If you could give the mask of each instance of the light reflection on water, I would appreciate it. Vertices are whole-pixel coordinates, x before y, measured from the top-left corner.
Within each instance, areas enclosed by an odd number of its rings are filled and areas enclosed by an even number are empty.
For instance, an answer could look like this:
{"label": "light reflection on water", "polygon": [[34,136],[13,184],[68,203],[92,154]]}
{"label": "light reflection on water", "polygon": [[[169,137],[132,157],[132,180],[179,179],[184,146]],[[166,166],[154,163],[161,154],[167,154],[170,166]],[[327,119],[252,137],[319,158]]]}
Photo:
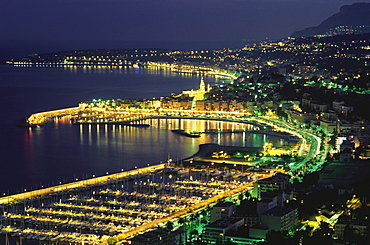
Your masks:
{"label": "light reflection on water", "polygon": [[68,117],[64,117],[45,127],[25,131],[25,144],[24,149],[28,159],[27,170],[30,177],[35,179],[48,177],[57,181],[84,176],[101,175],[107,172],[118,172],[122,169],[126,170],[157,163],[166,161],[169,155],[172,159],[177,160],[183,159],[196,153],[200,144],[209,143],[216,143],[222,145],[260,147],[267,141],[271,142],[277,147],[284,144],[283,140],[261,134],[241,133],[227,133],[201,134],[201,138],[191,138],[173,133],[171,129],[183,129],[187,131],[207,132],[217,130],[253,130],[254,126],[248,124],[207,120],[175,119],[153,119],[142,121],[152,126],[146,128],[115,125],[72,125]]}
{"label": "light reflection on water", "polygon": [[[206,136],[199,139],[192,139],[175,135],[166,129],[116,127],[114,130],[108,126],[97,127],[92,124],[90,134],[88,126],[82,126],[82,134],[78,125],[69,125],[69,118],[63,118],[45,127],[28,129],[15,127],[21,118],[37,112],[75,106],[82,101],[86,101],[96,98],[152,98],[180,92],[184,90],[199,88],[200,75],[193,73],[179,73],[164,69],[141,69],[124,68],[120,69],[104,68],[105,69],[74,67],[21,67],[1,66],[0,102],[0,114],[5,116],[0,121],[1,138],[0,143],[0,192],[14,193],[22,187],[33,188],[42,184],[50,184],[84,175],[103,174],[107,171],[116,172],[122,168],[129,169],[136,165],[154,164],[167,159],[168,153],[175,159],[188,157],[198,150],[198,143],[207,143]],[[206,75],[204,80],[210,85],[231,79]]]}

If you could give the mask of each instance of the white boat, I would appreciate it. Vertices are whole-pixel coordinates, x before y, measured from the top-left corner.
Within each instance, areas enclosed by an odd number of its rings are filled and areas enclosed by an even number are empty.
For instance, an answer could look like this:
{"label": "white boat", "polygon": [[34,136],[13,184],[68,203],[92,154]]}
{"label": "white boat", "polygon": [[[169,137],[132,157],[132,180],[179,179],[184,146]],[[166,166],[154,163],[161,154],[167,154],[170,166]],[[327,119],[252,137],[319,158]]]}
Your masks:
{"label": "white boat", "polygon": [[176,174],[180,175],[189,173],[189,169],[177,169]]}

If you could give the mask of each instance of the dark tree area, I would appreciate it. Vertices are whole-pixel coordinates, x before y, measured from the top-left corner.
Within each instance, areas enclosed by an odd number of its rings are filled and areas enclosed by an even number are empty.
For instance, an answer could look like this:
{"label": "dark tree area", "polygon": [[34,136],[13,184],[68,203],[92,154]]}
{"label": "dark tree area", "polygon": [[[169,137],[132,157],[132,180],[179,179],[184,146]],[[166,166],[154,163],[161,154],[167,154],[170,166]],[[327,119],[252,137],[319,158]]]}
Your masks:
{"label": "dark tree area", "polygon": [[290,204],[293,208],[294,207],[298,208],[299,214],[299,219],[303,220],[312,218],[312,216],[317,215],[317,209],[326,204],[336,203],[339,200],[337,190],[333,189],[319,189],[321,190],[314,191],[309,194],[307,194],[304,192],[299,192],[296,196],[295,200],[291,201]]}
{"label": "dark tree area", "polygon": [[241,204],[236,207],[236,213],[239,214],[251,214],[256,213],[257,209],[257,203],[255,201],[251,200],[244,199],[239,203]]}
{"label": "dark tree area", "polygon": [[286,231],[278,231],[270,230],[266,235],[266,243],[264,244],[271,245],[293,244],[298,244],[300,237],[298,236],[292,236]]}
{"label": "dark tree area", "polygon": [[168,231],[172,231],[174,227],[173,228],[173,224],[171,221],[167,222],[166,227],[166,228]]}
{"label": "dark tree area", "polygon": [[355,229],[349,225],[345,226],[343,242],[345,242],[345,244],[358,245],[365,245],[369,244],[369,243],[370,235],[369,237],[370,228],[368,227],[366,231],[367,235],[363,236],[360,235],[358,230]]}

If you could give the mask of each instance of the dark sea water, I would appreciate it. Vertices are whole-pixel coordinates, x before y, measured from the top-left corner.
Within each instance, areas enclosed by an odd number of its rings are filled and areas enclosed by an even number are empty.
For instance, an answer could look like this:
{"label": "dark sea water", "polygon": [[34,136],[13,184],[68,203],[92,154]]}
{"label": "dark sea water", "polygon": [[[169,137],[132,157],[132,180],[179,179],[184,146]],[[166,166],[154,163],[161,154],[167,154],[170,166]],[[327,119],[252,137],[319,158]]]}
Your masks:
{"label": "dark sea water", "polygon": [[[181,92],[182,90],[198,88],[200,77],[196,75],[187,75],[159,70],[137,69],[130,68],[118,69],[48,68],[0,66],[0,195],[48,186],[83,178],[126,170],[166,161],[169,155],[173,160],[187,158],[197,152],[199,144],[208,143],[216,143],[228,145],[262,146],[265,140],[273,141],[277,147],[284,142],[278,139],[269,139],[264,135],[239,134],[219,135],[208,135],[194,139],[174,134],[169,130],[179,128],[195,130],[240,127],[247,127],[234,123],[171,119],[163,120],[147,120],[151,127],[143,128],[95,125],[89,126],[72,125],[67,117],[58,120],[44,127],[31,129],[16,127],[20,119],[35,112],[75,106],[80,102],[96,98],[149,98]],[[213,77],[206,77],[206,83],[216,83],[221,81]]]}
{"label": "dark sea water", "polygon": [[117,41],[96,41],[92,40],[88,41],[78,41],[74,40],[66,41],[47,41],[43,40],[25,41],[16,40],[12,41],[8,41],[0,40],[0,61],[10,60],[8,59],[23,57],[34,54],[38,54],[68,50],[99,49],[136,49],[157,48],[161,49],[184,50],[218,49],[229,48],[241,48],[248,43],[245,41],[190,41]]}

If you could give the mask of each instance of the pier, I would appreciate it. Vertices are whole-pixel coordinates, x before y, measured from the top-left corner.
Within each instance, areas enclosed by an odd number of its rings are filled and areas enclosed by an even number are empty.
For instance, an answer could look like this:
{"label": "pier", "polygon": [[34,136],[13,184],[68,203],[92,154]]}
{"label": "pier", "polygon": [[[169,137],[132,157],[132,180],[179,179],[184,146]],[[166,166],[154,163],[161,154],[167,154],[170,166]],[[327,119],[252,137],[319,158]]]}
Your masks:
{"label": "pier", "polygon": [[78,107],[67,108],[63,109],[49,111],[36,113],[32,114],[27,120],[27,123],[31,126],[35,125],[36,126],[45,124],[51,120],[51,118],[59,116],[69,115],[73,115],[77,114],[85,108],[85,106],[82,102]]}

